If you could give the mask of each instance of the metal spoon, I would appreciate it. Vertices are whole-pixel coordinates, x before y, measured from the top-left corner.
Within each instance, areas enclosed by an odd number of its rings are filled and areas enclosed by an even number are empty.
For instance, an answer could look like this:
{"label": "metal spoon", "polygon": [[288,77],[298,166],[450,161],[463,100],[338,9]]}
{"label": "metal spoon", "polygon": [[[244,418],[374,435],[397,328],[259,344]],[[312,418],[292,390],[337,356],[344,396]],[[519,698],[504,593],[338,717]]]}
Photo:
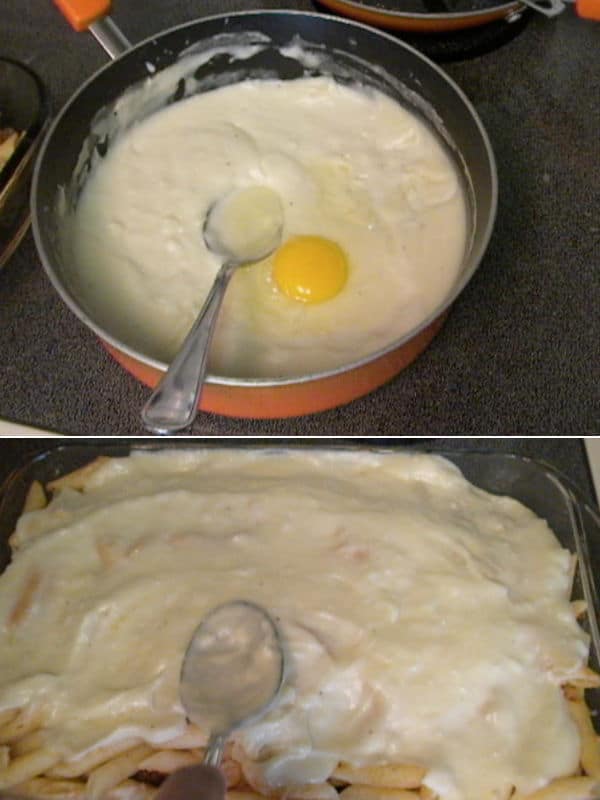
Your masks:
{"label": "metal spoon", "polygon": [[283,221],[282,206],[276,193],[266,187],[256,186],[231,192],[210,207],[204,221],[203,237],[208,249],[222,256],[223,262],[203,306],[177,354],[142,410],[141,415],[145,428],[154,433],[167,435],[188,427],[195,418],[206,373],[210,346],[221,305],[231,277],[238,267],[255,263],[267,257],[279,245]]}
{"label": "metal spoon", "polygon": [[237,601],[217,607],[209,614],[195,631],[185,654],[180,676],[180,697],[188,718],[202,728],[211,731],[203,764],[175,771],[162,785],[155,800],[223,800],[225,793],[225,783],[218,769],[226,739],[233,730],[254,721],[268,710],[276,700],[284,678],[284,654],[279,634],[274,622],[264,609],[250,602]]}

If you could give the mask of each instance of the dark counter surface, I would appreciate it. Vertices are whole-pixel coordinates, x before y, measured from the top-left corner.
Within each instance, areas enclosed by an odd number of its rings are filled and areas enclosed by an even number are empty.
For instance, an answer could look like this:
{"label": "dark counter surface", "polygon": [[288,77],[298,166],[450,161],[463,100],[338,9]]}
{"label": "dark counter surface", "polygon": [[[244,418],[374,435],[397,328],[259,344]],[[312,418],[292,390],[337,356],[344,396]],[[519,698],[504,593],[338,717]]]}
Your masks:
{"label": "dark counter surface", "polygon": [[[499,213],[493,238],[481,268],[456,303],[445,327],[429,348],[412,366],[380,390],[341,409],[287,420],[251,421],[201,414],[191,432],[200,435],[373,435],[557,433],[570,434],[597,433],[600,429],[600,317],[597,312],[600,295],[600,95],[600,24],[577,19],[571,5],[554,21],[533,14],[517,36],[492,52],[443,65],[470,97],[488,130],[498,162],[500,189]],[[148,392],[110,358],[95,338],[62,303],[44,275],[30,233],[0,275],[0,417],[69,434],[142,434],[138,412]],[[107,60],[92,36],[73,32],[49,0],[4,0],[0,36],[0,54],[28,62],[44,79],[56,111],[81,83]],[[297,2],[154,0],[117,0],[113,16],[131,41],[138,41],[162,29],[204,15],[231,10],[286,7],[313,10],[318,7],[307,0]]]}

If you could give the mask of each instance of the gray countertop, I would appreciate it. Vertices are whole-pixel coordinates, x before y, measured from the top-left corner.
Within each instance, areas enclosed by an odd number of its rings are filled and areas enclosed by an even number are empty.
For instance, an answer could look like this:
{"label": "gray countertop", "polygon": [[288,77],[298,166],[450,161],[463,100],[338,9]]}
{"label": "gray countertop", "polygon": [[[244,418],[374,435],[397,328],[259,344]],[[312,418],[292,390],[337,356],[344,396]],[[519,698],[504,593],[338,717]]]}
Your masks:
{"label": "gray countertop", "polygon": [[[478,273],[455,304],[447,323],[429,349],[410,367],[383,388],[340,409],[288,420],[252,421],[201,414],[191,432],[201,435],[363,435],[595,433],[600,429],[600,372],[598,363],[600,275],[600,139],[600,24],[578,19],[571,5],[554,21],[534,15],[516,38],[487,54],[443,65],[470,97],[489,132],[498,163],[500,187],[499,213],[491,245]],[[0,275],[0,416],[66,433],[88,435],[142,433],[137,413],[148,392],[110,359],[96,339],[61,302],[44,275],[30,233]],[[106,62],[104,54],[88,34],[74,34],[49,0],[3,0],[0,54],[27,61],[44,78],[56,110],[86,78]],[[115,2],[114,18],[133,42],[193,17],[229,10],[286,7],[314,10],[316,6],[307,0],[286,3],[161,0]]]}

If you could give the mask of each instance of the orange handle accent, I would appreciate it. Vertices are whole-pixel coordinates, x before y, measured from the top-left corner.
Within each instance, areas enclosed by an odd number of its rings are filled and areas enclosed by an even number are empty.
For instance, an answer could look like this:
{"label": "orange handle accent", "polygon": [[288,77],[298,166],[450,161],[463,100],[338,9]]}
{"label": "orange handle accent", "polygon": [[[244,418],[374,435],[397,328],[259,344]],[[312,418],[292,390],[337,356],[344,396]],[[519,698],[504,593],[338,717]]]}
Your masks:
{"label": "orange handle accent", "polygon": [[94,22],[100,18],[109,14],[111,9],[111,0],[54,0],[54,2],[61,12],[76,31],[82,31],[86,29]]}
{"label": "orange handle accent", "polygon": [[600,20],[600,0],[576,0],[576,8],[577,14],[581,17],[594,20]]}

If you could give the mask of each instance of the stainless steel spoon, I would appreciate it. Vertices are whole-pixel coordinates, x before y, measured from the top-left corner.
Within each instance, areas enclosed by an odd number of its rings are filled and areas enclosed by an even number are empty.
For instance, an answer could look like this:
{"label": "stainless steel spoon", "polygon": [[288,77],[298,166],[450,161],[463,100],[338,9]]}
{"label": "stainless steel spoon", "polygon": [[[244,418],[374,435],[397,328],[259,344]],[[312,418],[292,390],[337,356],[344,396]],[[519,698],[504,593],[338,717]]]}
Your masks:
{"label": "stainless steel spoon", "polygon": [[224,260],[212,287],[193,325],[168,369],[142,409],[141,416],[145,428],[151,432],[166,435],[185,429],[194,421],[207,369],[209,351],[216,323],[224,296],[232,276],[238,267],[258,262],[267,257],[280,243],[283,220],[282,206],[276,193],[266,187],[256,186],[233,191],[211,206],[204,221],[203,238],[208,249],[218,254]]}
{"label": "stainless steel spoon", "polygon": [[176,771],[162,785],[155,800],[222,800],[225,795],[225,783],[218,769],[226,739],[232,731],[257,719],[274,704],[284,679],[284,652],[276,625],[264,609],[248,601],[236,601],[215,608],[202,622],[193,635],[184,657],[180,678],[180,697],[188,718],[203,729],[211,731],[203,763]]}

